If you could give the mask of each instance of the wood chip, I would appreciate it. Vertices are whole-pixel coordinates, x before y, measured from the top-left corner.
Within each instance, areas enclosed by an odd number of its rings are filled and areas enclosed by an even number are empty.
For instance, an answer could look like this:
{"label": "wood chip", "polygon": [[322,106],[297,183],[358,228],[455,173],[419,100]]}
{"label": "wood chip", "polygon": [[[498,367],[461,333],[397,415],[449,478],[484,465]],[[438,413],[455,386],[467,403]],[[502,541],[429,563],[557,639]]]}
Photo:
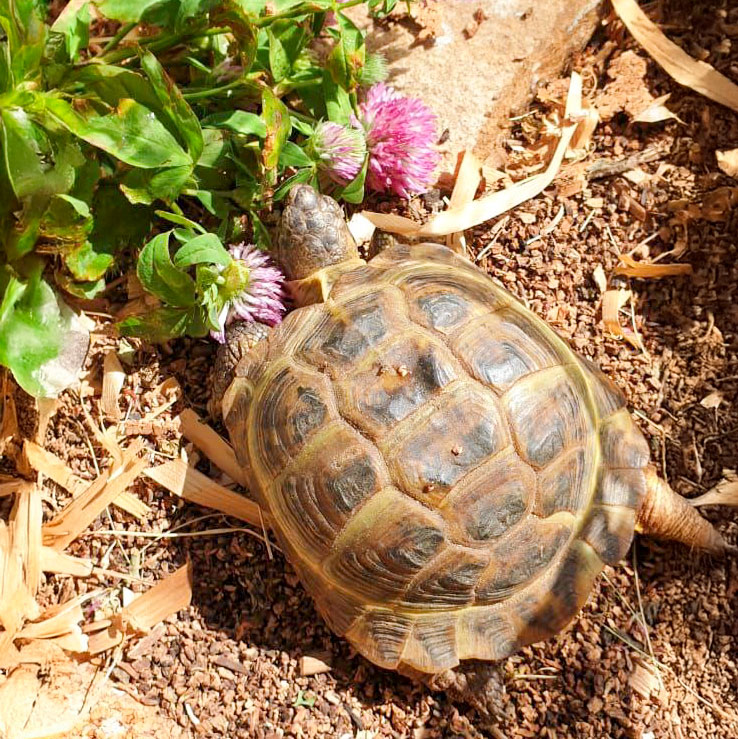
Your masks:
{"label": "wood chip", "polygon": [[139,438],[123,453],[123,463],[105,472],[81,494],[67,505],[53,520],[43,527],[43,539],[45,544],[61,551],[90,525],[103,510],[126,490],[144,470],[147,464],[146,456],[139,456],[143,448],[143,441]]}
{"label": "wood chip", "polygon": [[301,657],[300,662],[300,674],[303,676],[311,676],[326,673],[331,671],[332,667],[327,663],[321,659],[314,656],[306,655]]}
{"label": "wood chip", "polygon": [[187,500],[202,506],[213,508],[223,513],[240,519],[260,528],[263,519],[268,525],[269,520],[266,514],[260,515],[260,506],[248,498],[216,483],[203,474],[192,468],[182,459],[177,459],[154,468],[146,469],[145,474],[171,492]]}
{"label": "wood chip", "polygon": [[692,266],[689,264],[668,264],[641,262],[635,260],[628,255],[624,254],[620,256],[621,264],[616,267],[614,271],[615,275],[622,275],[637,278],[649,278],[658,279],[667,277],[692,274]]}
{"label": "wood chip", "polygon": [[185,409],[179,416],[182,432],[186,438],[198,447],[210,461],[223,471],[233,480],[244,487],[248,487],[246,472],[238,461],[232,446],[209,426],[201,421],[198,415],[191,409]]}
{"label": "wood chip", "polygon": [[700,406],[710,409],[717,409],[723,400],[723,395],[720,391],[716,391],[709,394],[700,400]]}
{"label": "wood chip", "polygon": [[738,179],[738,148],[734,149],[716,151],[716,157],[719,168],[726,174],[731,177]]}
{"label": "wood chip", "polygon": [[659,677],[650,666],[639,660],[634,660],[634,664],[633,669],[628,678],[628,683],[634,691],[635,691],[645,699],[648,700],[653,696],[658,695],[661,687]]}
{"label": "wood chip", "polygon": [[637,0],[611,0],[615,11],[636,40],[659,65],[677,82],[694,90],[714,101],[738,111],[738,86],[707,63],[694,59],[676,44],[667,38],[661,30],[650,20],[639,6]]}
{"label": "wood chip", "polygon": [[602,312],[602,317],[606,330],[616,337],[622,337],[625,335],[620,320],[620,310],[632,298],[632,291],[623,289],[611,289],[605,291],[603,295]]}
{"label": "wood chip", "polygon": [[601,293],[605,293],[607,289],[607,279],[604,270],[603,266],[598,263],[593,272],[593,279]]}
{"label": "wood chip", "polygon": [[169,616],[189,606],[192,596],[192,568],[189,562],[150,589],[116,614],[110,628],[89,637],[89,653],[93,655],[117,645],[122,642],[126,634],[148,631]]}
{"label": "wood chip", "polygon": [[103,369],[103,379],[100,406],[107,418],[116,421],[121,420],[122,414],[119,405],[119,396],[125,381],[126,375],[117,356],[116,350],[108,350],[105,355]]}
{"label": "wood chip", "polygon": [[666,101],[670,98],[671,93],[666,94],[654,99],[646,108],[632,118],[633,122],[646,123],[654,123],[661,122],[666,120],[675,119],[681,123],[683,123],[676,114],[669,110],[665,105]]}

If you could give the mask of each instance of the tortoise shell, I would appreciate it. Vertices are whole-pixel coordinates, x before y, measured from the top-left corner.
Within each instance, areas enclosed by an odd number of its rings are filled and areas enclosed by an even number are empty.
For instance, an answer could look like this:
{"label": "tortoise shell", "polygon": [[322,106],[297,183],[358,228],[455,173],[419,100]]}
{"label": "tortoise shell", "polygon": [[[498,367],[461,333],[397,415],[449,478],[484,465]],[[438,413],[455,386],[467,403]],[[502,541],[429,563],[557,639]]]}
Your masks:
{"label": "tortoise shell", "polygon": [[340,274],[326,301],[294,310],[271,336],[241,360],[222,404],[232,441],[261,504],[271,515],[279,541],[328,624],[366,657],[384,667],[439,673],[466,659],[497,660],[561,630],[583,605],[601,568],[622,558],[633,538],[636,512],[644,496],[649,449],[613,386],[538,318],[466,260],[441,245],[396,246]]}

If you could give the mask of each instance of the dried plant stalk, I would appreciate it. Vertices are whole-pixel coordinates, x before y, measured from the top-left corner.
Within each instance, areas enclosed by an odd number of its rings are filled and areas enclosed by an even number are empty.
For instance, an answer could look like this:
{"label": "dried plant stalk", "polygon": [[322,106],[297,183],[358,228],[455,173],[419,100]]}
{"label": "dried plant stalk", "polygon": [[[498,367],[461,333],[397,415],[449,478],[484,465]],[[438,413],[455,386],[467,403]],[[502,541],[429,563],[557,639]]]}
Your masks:
{"label": "dried plant stalk", "polygon": [[657,63],[677,82],[694,90],[714,101],[738,111],[738,86],[707,63],[693,58],[677,45],[666,37],[663,33],[646,15],[635,0],[611,0],[615,11],[636,40]]}
{"label": "dried plant stalk", "polygon": [[620,322],[620,309],[631,299],[632,293],[630,290],[617,289],[609,289],[603,294],[602,313],[603,322],[607,330],[613,335],[617,337],[624,337],[624,332]]}
{"label": "dried plant stalk", "polygon": [[[457,210],[463,208],[473,201],[482,178],[481,169],[481,164],[471,151],[465,151],[449,202],[449,210]],[[466,244],[463,233],[457,233],[446,236],[446,245],[458,253],[465,254],[466,250]]]}
{"label": "dried plant stalk", "polygon": [[23,451],[30,466],[56,483],[75,496],[83,491],[90,484],[76,475],[66,464],[62,459],[44,449],[33,441],[27,439],[24,443]]}
{"label": "dried plant stalk", "polygon": [[216,483],[190,466],[182,459],[177,459],[154,468],[146,469],[145,474],[171,492],[187,500],[202,506],[213,508],[225,514],[238,518],[261,528],[263,520],[268,526],[268,518],[266,514],[260,515],[260,507],[253,501]]}
{"label": "dried plant stalk", "polygon": [[628,255],[624,254],[620,256],[621,264],[616,267],[614,271],[615,275],[622,275],[637,278],[659,278],[691,274],[692,272],[692,266],[686,263],[674,264],[669,264],[638,262]]}
{"label": "dried plant stalk", "polygon": [[88,559],[75,557],[47,546],[42,546],[41,555],[41,567],[44,572],[69,575],[79,577],[84,577],[88,576],[92,573],[93,567],[92,561]]}
{"label": "dried plant stalk", "polygon": [[22,479],[12,479],[0,483],[0,497],[5,497],[14,493],[20,492],[25,489],[32,486],[32,483]]}
{"label": "dried plant stalk", "polygon": [[96,654],[119,644],[123,639],[126,633],[147,631],[172,614],[190,605],[192,594],[192,572],[191,563],[181,567],[171,575],[157,584],[144,594],[140,596],[117,614],[109,628],[89,637],[88,650],[90,654]]}
{"label": "dried plant stalk", "polygon": [[201,421],[197,414],[191,409],[185,409],[179,416],[183,433],[185,437],[199,448],[215,465],[226,473],[230,478],[244,487],[248,487],[246,475],[238,460],[232,447],[218,434],[209,426]]}
{"label": "dried plant stalk", "polygon": [[124,384],[126,376],[115,350],[111,350],[107,351],[104,358],[102,391],[101,395],[100,406],[106,416],[112,420],[119,421],[122,417],[118,402],[120,393]]}
{"label": "dried plant stalk", "polygon": [[110,471],[106,471],[81,494],[67,505],[52,521],[43,527],[43,539],[45,544],[61,551],[90,525],[99,514],[122,493],[145,469],[147,462],[146,457],[138,457],[143,447],[143,441],[138,439],[123,453],[123,464]]}
{"label": "dried plant stalk", "polygon": [[738,506],[738,481],[723,481],[707,492],[700,496],[689,500],[690,504],[695,507],[707,505],[721,505]]}

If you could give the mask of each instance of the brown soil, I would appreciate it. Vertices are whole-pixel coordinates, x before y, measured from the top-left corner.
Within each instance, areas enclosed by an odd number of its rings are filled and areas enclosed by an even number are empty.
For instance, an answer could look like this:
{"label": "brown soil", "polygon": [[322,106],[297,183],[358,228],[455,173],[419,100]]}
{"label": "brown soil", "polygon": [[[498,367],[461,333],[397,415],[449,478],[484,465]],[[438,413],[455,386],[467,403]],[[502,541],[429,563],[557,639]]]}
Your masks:
{"label": "brown soil", "polygon": [[[561,636],[524,650],[504,663],[515,720],[496,726],[467,708],[366,662],[326,629],[284,558],[244,532],[208,536],[208,530],[240,524],[178,500],[141,479],[134,489],[155,511],[145,527],[116,509],[96,522],[92,530],[201,532],[200,536],[160,539],[93,534],[78,539],[69,552],[134,576],[127,585],[138,592],[191,559],[195,575],[193,604],[155,629],[155,637],[127,645],[110,677],[116,685],[173,718],[192,736],[265,737],[546,737],[730,738],[738,736],[738,567],[735,560],[716,561],[675,546],[639,539],[624,564],[607,570],[581,614]],[[501,230],[489,223],[468,235],[473,256],[496,240],[479,264],[553,325],[583,354],[595,360],[623,390],[672,486],[687,497],[698,495],[721,480],[724,469],[736,469],[738,365],[738,211],[727,200],[715,220],[691,219],[686,230],[674,220],[688,202],[701,203],[719,187],[738,185],[718,170],[714,150],[738,147],[738,116],[671,81],[649,60],[644,84],[654,97],[672,91],[668,105],[683,122],[631,125],[626,113],[616,113],[596,130],[594,159],[616,160],[654,146],[659,158],[640,167],[648,176],[636,185],[620,176],[591,180],[585,191],[563,198],[555,187],[510,214]],[[647,352],[607,335],[600,320],[600,292],[592,275],[599,264],[613,285],[628,283],[611,277],[619,255],[646,240],[650,259],[670,249],[684,236],[691,277],[632,282],[635,322]],[[205,416],[213,344],[203,341],[181,341],[162,350],[138,349],[123,393],[130,422],[146,413],[146,392],[167,376],[176,375],[184,390],[184,402]],[[672,0],[659,4],[670,36],[738,82],[738,10],[726,0],[701,4]],[[97,419],[97,400],[68,393],[46,436],[46,446],[86,479],[96,476],[91,444],[99,463],[106,456],[86,427],[79,403],[86,402]],[[608,84],[606,69],[626,48],[647,59],[612,22],[576,63],[592,88]],[[41,597],[48,604],[116,581],[48,576]],[[147,437],[160,462],[177,450],[178,432],[169,417]],[[516,164],[514,149],[536,139],[538,114],[519,121],[508,137],[510,165]],[[376,206],[425,218],[439,197],[433,193],[415,203],[379,202]],[[732,543],[738,540],[736,511],[709,509],[706,514]],[[332,666],[330,673],[301,677],[300,657],[315,654]],[[49,484],[48,514],[68,499],[67,494]],[[639,596],[659,670],[648,667],[649,641],[640,620]],[[93,373],[101,371],[101,347],[113,341],[101,336],[92,359]],[[718,391],[718,407],[704,407],[700,401]],[[545,233],[563,205],[564,213],[552,232]],[[216,477],[220,473],[201,461],[200,468]]]}

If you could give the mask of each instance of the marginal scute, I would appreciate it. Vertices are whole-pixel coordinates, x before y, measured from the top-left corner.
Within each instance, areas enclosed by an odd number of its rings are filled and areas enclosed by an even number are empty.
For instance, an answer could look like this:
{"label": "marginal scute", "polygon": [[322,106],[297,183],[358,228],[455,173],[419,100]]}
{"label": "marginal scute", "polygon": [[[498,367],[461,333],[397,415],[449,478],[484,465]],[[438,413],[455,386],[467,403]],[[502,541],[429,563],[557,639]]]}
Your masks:
{"label": "marginal scute", "polygon": [[342,414],[370,437],[377,439],[392,429],[398,423],[425,403],[438,395],[444,387],[458,376],[456,362],[444,346],[421,334],[398,335],[396,342],[384,347],[369,366],[338,382],[334,385]]}
{"label": "marginal scute", "polygon": [[344,636],[349,629],[355,624],[365,610],[365,605],[360,598],[346,589],[331,587],[326,587],[326,581],[321,573],[311,567],[309,563],[305,563],[301,561],[304,557],[299,550],[293,548],[282,536],[280,540],[285,548],[285,553],[293,564],[301,582],[307,591],[314,598],[317,609],[328,625],[338,636]]}
{"label": "marginal scute", "polygon": [[519,649],[516,630],[508,613],[499,608],[481,606],[462,610],[458,615],[457,632],[458,654],[460,660],[469,659],[498,660],[504,659]]}
{"label": "marginal scute", "polygon": [[594,362],[584,357],[577,356],[590,380],[589,385],[591,389],[600,418],[604,418],[612,414],[619,409],[625,407],[625,399],[622,393],[616,386],[599,368]]}
{"label": "marginal scute", "polygon": [[462,543],[472,546],[485,545],[504,535],[508,530],[522,519],[530,508],[535,495],[536,478],[532,469],[521,461],[512,450],[493,458],[454,488],[441,507],[440,512],[450,524],[455,538]]}
{"label": "marginal scute", "polygon": [[562,354],[557,344],[539,323],[515,306],[499,311],[471,324],[454,339],[452,345],[457,355],[461,357],[476,379],[493,387],[499,392],[504,392],[521,378],[533,372],[559,365],[562,361]]}
{"label": "marginal scute", "polygon": [[524,459],[536,467],[543,467],[572,445],[581,444],[593,431],[589,410],[586,405],[585,396],[577,381],[577,369],[572,366],[558,366],[532,374],[518,381],[502,398],[519,449]]}
{"label": "marginal scute", "polygon": [[596,496],[597,502],[607,505],[616,505],[628,507],[635,510],[639,510],[646,493],[646,478],[643,469],[616,468],[612,469],[602,468]]}
{"label": "marginal scute", "polygon": [[366,610],[364,614],[355,621],[345,635],[355,648],[365,657],[376,664],[387,669],[396,669],[400,662],[403,650],[408,639],[415,619],[387,608],[372,607]]}
{"label": "marginal scute", "polygon": [[491,563],[487,571],[480,579],[476,592],[478,603],[494,603],[508,597],[521,586],[527,584],[548,565],[562,549],[572,534],[572,528],[564,522],[565,516],[559,515],[558,519],[540,520],[532,518],[522,525],[512,534],[493,548],[491,554]]}
{"label": "marginal scute", "polygon": [[237,458],[240,464],[245,467],[249,467],[248,448],[248,416],[253,397],[253,386],[251,382],[244,378],[235,377],[223,396],[221,408],[224,422],[228,431]]}
{"label": "marginal scute", "polygon": [[287,473],[275,487],[272,494],[271,509],[281,526],[300,548],[318,560],[328,556],[336,537],[357,507],[389,483],[382,460],[375,447],[367,442],[355,431],[341,422],[337,422],[323,433],[302,453],[299,465]]}
{"label": "marginal scute", "polygon": [[612,468],[626,468],[641,469],[649,464],[650,454],[647,442],[635,424],[626,408],[622,408],[601,423],[601,438],[603,465]]}
{"label": "marginal scute", "polygon": [[406,492],[429,505],[437,505],[458,480],[509,444],[507,424],[493,395],[473,385],[463,385],[447,395],[446,400],[426,418],[413,420],[412,428],[403,429],[397,440],[393,434],[383,446],[389,466],[397,485]]}
{"label": "marginal scute", "polygon": [[285,364],[272,373],[255,406],[250,427],[250,443],[258,449],[258,458],[271,476],[277,477],[292,458],[297,455],[310,437],[338,416],[333,404],[331,389],[327,379],[321,375]]}
{"label": "marginal scute", "polygon": [[456,646],[456,615],[452,613],[438,613],[431,616],[423,615],[416,619],[409,638],[405,644],[401,659],[403,663],[422,672],[434,672],[455,667],[459,662]]}
{"label": "marginal scute", "polygon": [[590,593],[595,579],[603,569],[603,563],[593,548],[583,540],[575,539],[571,544],[563,559],[553,568],[548,577],[541,580],[525,597],[511,605],[509,611],[516,624],[520,647],[546,639],[562,630],[574,617],[584,605]]}
{"label": "marginal scute", "polygon": [[474,596],[474,590],[480,574],[488,566],[489,558],[485,552],[466,549],[451,545],[417,576],[403,597],[403,601],[411,607],[431,610],[462,606],[471,602]]}
{"label": "marginal scute", "polygon": [[594,506],[591,510],[581,532],[581,537],[590,544],[604,562],[608,564],[614,564],[623,558],[630,546],[634,535],[636,514],[633,509],[619,506]]}
{"label": "marginal scute", "polygon": [[352,518],[343,530],[334,545],[334,552],[324,565],[328,576],[376,602],[399,596],[410,582],[443,548],[445,539],[440,517],[396,490],[388,488],[376,494],[362,507],[361,514]]}
{"label": "marginal scute", "polygon": [[535,513],[542,517],[547,517],[559,511],[569,511],[575,514],[587,505],[591,494],[592,458],[593,449],[578,445],[567,451],[538,473],[538,489]]}

